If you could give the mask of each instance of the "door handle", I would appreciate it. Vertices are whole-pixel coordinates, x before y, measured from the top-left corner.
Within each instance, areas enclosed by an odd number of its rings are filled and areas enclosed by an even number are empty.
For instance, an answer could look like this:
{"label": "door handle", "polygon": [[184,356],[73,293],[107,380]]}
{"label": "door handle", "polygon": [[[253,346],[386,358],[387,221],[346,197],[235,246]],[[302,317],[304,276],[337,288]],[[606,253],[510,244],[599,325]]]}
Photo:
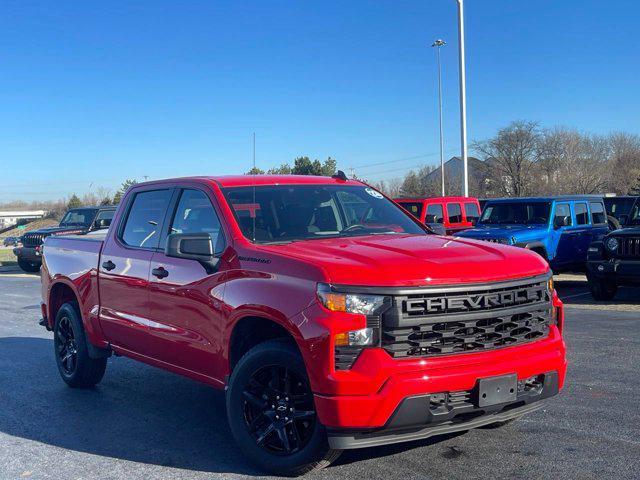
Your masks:
{"label": "door handle", "polygon": [[152,270],[152,275],[160,279],[167,277],[169,273],[164,267],[160,267]]}
{"label": "door handle", "polygon": [[116,265],[110,260],[107,261],[102,263],[102,266],[105,270],[110,271],[116,268]]}

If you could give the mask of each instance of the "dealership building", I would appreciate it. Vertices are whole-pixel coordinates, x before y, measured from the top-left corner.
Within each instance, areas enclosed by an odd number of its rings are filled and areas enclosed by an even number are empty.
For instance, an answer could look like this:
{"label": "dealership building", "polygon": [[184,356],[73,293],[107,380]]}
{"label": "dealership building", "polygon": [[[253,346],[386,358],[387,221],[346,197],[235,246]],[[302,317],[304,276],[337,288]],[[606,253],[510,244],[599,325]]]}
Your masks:
{"label": "dealership building", "polygon": [[44,210],[33,210],[31,211],[0,211],[0,229],[10,227],[19,223],[24,220],[28,220],[29,221],[42,218],[48,213]]}

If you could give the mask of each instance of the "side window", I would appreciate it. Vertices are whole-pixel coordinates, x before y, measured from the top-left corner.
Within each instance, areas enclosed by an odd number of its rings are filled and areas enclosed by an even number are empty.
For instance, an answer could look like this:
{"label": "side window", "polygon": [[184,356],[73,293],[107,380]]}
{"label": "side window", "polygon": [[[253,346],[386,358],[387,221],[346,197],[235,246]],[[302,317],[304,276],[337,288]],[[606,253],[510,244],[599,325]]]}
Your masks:
{"label": "side window", "polygon": [[106,221],[104,225],[105,227],[110,226],[111,223],[114,216],[115,211],[113,210],[102,210],[104,211],[99,211],[96,217],[95,222],[97,222],[101,220],[105,220]]}
{"label": "side window", "polygon": [[158,247],[159,235],[160,228],[172,195],[172,190],[159,190],[145,191],[136,194],[128,214],[121,238],[126,245],[145,248],[154,248]]}
{"label": "side window", "polygon": [[467,219],[467,221],[472,222],[476,222],[479,218],[480,215],[478,207],[475,203],[466,203],[464,204],[465,208],[465,212]]}
{"label": "side window", "polygon": [[575,203],[574,207],[576,216],[576,225],[585,225],[589,224],[588,212],[586,203]]}
{"label": "side window", "polygon": [[199,190],[189,189],[185,189],[182,193],[171,224],[169,233],[207,233],[211,234],[215,248],[215,253],[220,253],[224,248],[224,236],[221,230],[221,224],[208,196],[203,192]]}
{"label": "side window", "polygon": [[590,204],[592,223],[595,224],[606,224],[607,220],[603,204],[598,202],[592,202]]}
{"label": "side window", "polygon": [[461,207],[459,203],[447,203],[447,211],[450,223],[458,223],[462,222],[462,212]]}
{"label": "side window", "polygon": [[432,204],[428,206],[426,214],[427,216],[432,215],[434,218],[434,222],[442,224],[443,222],[443,208],[441,204]]}
{"label": "side window", "polygon": [[556,204],[555,217],[554,221],[556,225],[562,225],[560,220],[565,217],[568,217],[568,225],[571,226],[572,224],[572,220],[570,208],[569,204],[564,203]]}

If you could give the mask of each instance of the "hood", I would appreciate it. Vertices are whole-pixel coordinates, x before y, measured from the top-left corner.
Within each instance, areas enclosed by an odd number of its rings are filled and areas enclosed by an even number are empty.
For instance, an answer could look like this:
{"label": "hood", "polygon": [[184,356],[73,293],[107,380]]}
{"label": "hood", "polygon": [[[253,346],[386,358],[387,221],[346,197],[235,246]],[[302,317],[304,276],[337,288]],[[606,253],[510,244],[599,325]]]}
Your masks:
{"label": "hood", "polygon": [[539,255],[528,250],[485,242],[433,235],[382,235],[374,236],[302,241],[281,245],[261,246],[265,251],[300,259],[313,264],[324,270],[330,282],[337,284],[372,286],[417,286],[491,282],[539,275],[548,271],[548,265]]}
{"label": "hood", "polygon": [[485,238],[506,238],[517,237],[525,235],[526,236],[547,230],[547,225],[479,225],[472,229],[468,229],[455,235],[460,237],[484,239]]}
{"label": "hood", "polygon": [[86,231],[87,229],[86,227],[74,226],[67,226],[63,227],[57,226],[55,227],[49,227],[31,231],[26,232],[22,235],[24,236],[32,234],[41,235],[50,235],[62,233],[81,233]]}
{"label": "hood", "polygon": [[630,227],[626,227],[616,230],[607,233],[608,236],[640,236],[640,226],[634,226]]}

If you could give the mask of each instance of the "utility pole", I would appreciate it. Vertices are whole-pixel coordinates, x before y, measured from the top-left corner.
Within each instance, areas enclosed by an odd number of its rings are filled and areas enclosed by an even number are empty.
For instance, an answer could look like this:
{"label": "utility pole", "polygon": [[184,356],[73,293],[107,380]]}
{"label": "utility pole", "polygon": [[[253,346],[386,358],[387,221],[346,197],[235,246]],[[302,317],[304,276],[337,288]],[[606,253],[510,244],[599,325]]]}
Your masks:
{"label": "utility pole", "polygon": [[466,83],[465,60],[464,29],[464,9],[463,0],[457,0],[458,8],[458,22],[459,56],[460,109],[460,123],[461,145],[461,152],[463,164],[463,174],[464,196],[469,196],[468,181],[468,166],[467,143],[466,108]]}
{"label": "utility pole", "polygon": [[444,198],[445,195],[445,182],[444,159],[443,125],[442,100],[442,84],[441,67],[440,48],[447,43],[441,39],[437,39],[430,47],[436,47],[437,57],[438,85],[438,99],[439,121],[440,151],[441,179],[441,193]]}

